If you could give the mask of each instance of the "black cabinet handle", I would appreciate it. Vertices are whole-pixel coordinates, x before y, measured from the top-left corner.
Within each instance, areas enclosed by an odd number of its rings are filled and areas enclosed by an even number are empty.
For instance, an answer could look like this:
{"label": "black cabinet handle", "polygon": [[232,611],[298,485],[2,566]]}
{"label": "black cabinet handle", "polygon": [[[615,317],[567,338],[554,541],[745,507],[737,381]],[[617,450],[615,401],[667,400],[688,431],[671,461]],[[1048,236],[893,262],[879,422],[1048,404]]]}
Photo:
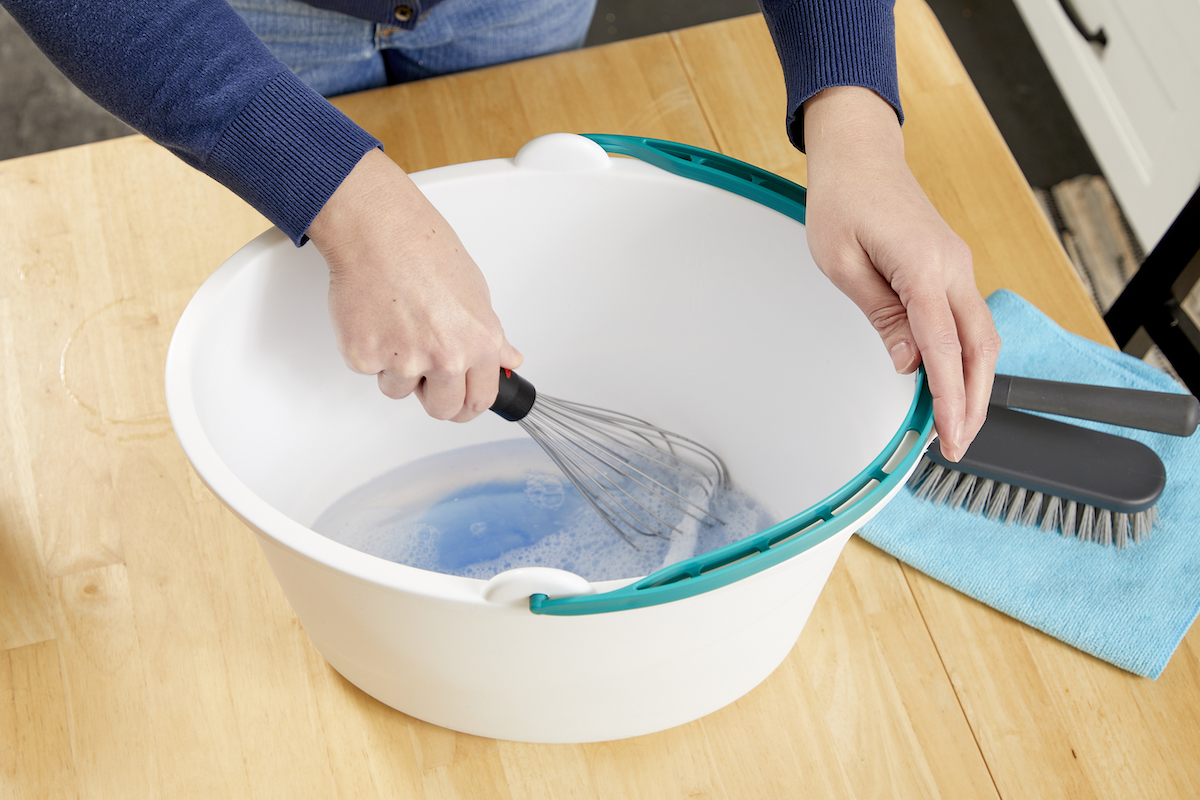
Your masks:
{"label": "black cabinet handle", "polygon": [[1071,0],[1059,0],[1060,5],[1074,26],[1082,37],[1090,43],[1098,43],[1102,49],[1107,45],[1107,37],[1103,27],[1099,27],[1094,33],[1088,31],[1082,19],[1075,9]]}

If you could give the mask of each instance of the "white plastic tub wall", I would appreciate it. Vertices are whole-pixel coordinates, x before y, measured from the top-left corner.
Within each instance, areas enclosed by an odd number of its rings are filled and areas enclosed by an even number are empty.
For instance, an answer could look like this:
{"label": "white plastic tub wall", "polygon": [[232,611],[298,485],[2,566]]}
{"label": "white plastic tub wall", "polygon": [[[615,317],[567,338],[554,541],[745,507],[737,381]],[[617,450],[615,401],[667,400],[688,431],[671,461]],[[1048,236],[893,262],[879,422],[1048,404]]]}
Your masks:
{"label": "white plastic tub wall", "polygon": [[[372,379],[349,372],[336,351],[326,309],[327,271],[313,247],[297,249],[273,230],[234,255],[198,292],[179,323],[168,358],[167,395],[175,432],[200,477],[255,533],[295,612],[319,651],[345,678],[390,706],[438,725],[489,737],[548,742],[596,741],[649,733],[696,719],[742,696],[769,675],[792,648],[849,534],[845,532],[775,567],[715,591],[650,608],[578,617],[535,616],[524,598],[540,589],[551,596],[612,589],[628,581],[589,585],[576,575],[549,570],[480,581],[425,572],[375,558],[326,539],[307,526],[346,492],[401,464],[458,447],[522,436],[517,428],[489,414],[464,426],[430,420],[415,401],[388,401]],[[903,421],[915,391],[913,377],[897,376],[872,327],[811,263],[801,224],[738,196],[626,159],[611,158],[580,136],[557,135],[533,141],[515,158],[448,167],[414,177],[455,228],[485,273],[508,336],[528,357],[522,374],[550,393],[640,415],[712,446],[725,457],[735,480],[784,518],[800,512],[840,488],[882,451]]]}

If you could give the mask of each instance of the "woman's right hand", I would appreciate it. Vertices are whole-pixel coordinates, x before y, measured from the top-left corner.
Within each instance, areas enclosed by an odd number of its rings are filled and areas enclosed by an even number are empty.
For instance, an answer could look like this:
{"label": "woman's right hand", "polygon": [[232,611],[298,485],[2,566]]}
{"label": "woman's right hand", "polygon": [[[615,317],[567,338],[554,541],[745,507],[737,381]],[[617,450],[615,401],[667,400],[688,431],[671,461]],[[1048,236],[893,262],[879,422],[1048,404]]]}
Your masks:
{"label": "woman's right hand", "polygon": [[330,270],[329,311],[339,350],[350,370],[377,375],[380,391],[397,400],[415,393],[430,417],[465,422],[489,409],[497,394],[499,368],[518,368],[524,357],[508,342],[490,300],[489,290],[483,275],[449,224],[398,166],[378,149],[367,152],[319,213],[306,233],[324,257]]}

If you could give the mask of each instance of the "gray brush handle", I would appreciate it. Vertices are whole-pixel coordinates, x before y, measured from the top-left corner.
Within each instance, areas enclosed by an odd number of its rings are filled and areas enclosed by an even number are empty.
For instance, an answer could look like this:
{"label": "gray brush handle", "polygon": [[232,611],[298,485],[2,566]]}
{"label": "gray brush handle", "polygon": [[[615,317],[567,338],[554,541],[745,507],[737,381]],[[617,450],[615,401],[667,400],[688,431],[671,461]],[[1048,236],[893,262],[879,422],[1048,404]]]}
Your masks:
{"label": "gray brush handle", "polygon": [[1178,394],[1060,382],[996,374],[990,403],[1000,407],[1055,414],[1179,436],[1191,436],[1200,421],[1200,402],[1191,394]]}

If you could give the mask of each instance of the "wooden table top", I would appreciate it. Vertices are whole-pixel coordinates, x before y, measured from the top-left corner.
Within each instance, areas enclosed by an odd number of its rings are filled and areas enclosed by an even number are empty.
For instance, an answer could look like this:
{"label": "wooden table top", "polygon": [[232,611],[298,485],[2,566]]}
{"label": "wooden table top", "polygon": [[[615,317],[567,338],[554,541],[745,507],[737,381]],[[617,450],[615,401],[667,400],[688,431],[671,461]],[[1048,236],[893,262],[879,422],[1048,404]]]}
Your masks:
{"label": "wooden table top", "polygon": [[[0,742],[0,796],[34,798],[648,798],[938,797],[953,798],[1196,798],[1200,790],[1200,635],[1194,628],[1157,682],[1132,676],[1017,623],[852,538],[792,654],[768,680],[737,703],[694,723],[638,739],[591,745],[534,745],[478,739],[419,722],[370,699],[333,672],[308,643],[250,533],[194,477],[170,429],[163,394],[163,362],[174,324],[201,281],[268,224],[233,195],[139,136],[0,163]],[[785,142],[782,76],[761,18],[746,18],[343,98],[337,104],[385,142],[388,154],[409,170],[514,154],[525,140],[552,131],[629,133],[676,140],[726,153],[804,183],[805,160]],[[908,158],[935,205],[973,249],[981,292],[1010,287],[1073,331],[1107,343],[1111,340],[939,25],[921,0],[898,0],[896,12]]]}

